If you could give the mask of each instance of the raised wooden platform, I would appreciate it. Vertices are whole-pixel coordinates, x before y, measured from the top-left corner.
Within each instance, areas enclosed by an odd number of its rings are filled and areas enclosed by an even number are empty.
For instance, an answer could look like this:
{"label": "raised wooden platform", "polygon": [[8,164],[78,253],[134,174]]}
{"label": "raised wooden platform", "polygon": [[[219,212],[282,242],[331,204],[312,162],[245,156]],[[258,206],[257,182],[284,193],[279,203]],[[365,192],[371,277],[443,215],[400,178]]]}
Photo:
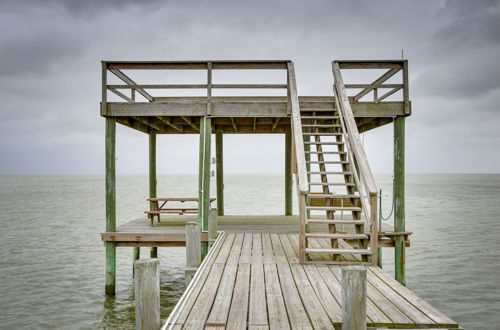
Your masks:
{"label": "raised wooden platform", "polygon": [[[222,233],[190,284],[187,290],[174,309],[162,329],[333,329],[340,326],[342,317],[341,284],[341,266],[325,265],[299,264],[297,253],[297,234],[241,233]],[[370,266],[368,270],[368,297],[367,308],[368,326],[396,328],[458,328],[458,324],[430,305],[393,279],[379,268]]]}
{"label": "raised wooden platform", "polygon": [[[118,226],[116,232],[105,232],[100,234],[103,241],[108,241],[115,242],[118,247],[145,247],[156,246],[160,247],[177,246],[185,246],[185,231],[184,226],[187,221],[197,221],[197,215],[170,215],[162,218],[160,223],[155,222],[152,228],[148,219],[144,217],[130,221],[122,225]],[[299,220],[297,216],[263,215],[231,215],[229,216],[217,216],[218,230],[226,232],[249,233],[255,232],[256,233],[264,232],[271,233],[297,233]],[[391,225],[383,224],[383,230],[379,234],[379,247],[394,247],[393,239],[396,234]],[[409,237],[411,233],[399,233],[406,236],[406,246],[409,247],[410,243]],[[208,238],[206,233],[202,233],[202,241],[207,241]],[[326,225],[314,225],[319,230]]]}

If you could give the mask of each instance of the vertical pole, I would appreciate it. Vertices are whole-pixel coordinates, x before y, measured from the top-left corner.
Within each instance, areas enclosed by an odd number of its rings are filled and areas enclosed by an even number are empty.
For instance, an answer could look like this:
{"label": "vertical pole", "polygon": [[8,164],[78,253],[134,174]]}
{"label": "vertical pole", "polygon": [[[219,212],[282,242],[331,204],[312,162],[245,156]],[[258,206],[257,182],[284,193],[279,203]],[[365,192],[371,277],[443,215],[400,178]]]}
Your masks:
{"label": "vertical pole", "polygon": [[342,330],[366,330],[366,272],[367,272],[365,267],[357,266],[347,266],[342,268]]}
{"label": "vertical pole", "polygon": [[135,302],[136,326],[136,330],[143,330],[160,329],[160,288],[159,265],[159,261],[156,259],[143,259],[138,261],[134,262],[134,270],[135,276],[134,280]]}
{"label": "vertical pole", "polygon": [[133,250],[133,261],[139,260],[140,258],[140,247],[134,247]]}
{"label": "vertical pole", "polygon": [[[116,118],[112,117],[106,117],[105,147],[105,179],[106,201],[106,232],[116,232],[116,186],[115,181],[116,175],[115,170],[116,148]],[[106,295],[111,296],[115,295],[116,269],[116,246],[114,242],[106,242],[105,246],[106,250],[106,278],[105,291]]]}
{"label": "vertical pole", "polygon": [[291,167],[292,161],[291,153],[292,149],[292,139],[291,130],[287,128],[285,135],[285,215],[288,216],[292,215],[293,210],[292,197],[292,171]]}
{"label": "vertical pole", "polygon": [[[394,228],[396,232],[405,232],[405,117],[396,117],[394,120]],[[397,281],[406,286],[405,269],[405,240],[404,236],[396,236],[395,247],[395,277]]]}
{"label": "vertical pole", "polygon": [[[157,183],[156,160],[156,133],[149,133],[149,194],[150,198],[157,198]],[[158,254],[157,247],[151,247],[150,254],[150,258],[157,258]]]}
{"label": "vertical pole", "polygon": [[[199,182],[198,221],[200,224],[202,232],[208,232],[208,227],[210,207],[210,166],[211,144],[211,117],[202,117],[200,121],[200,147],[199,170]],[[202,242],[201,247],[202,258],[204,258],[208,252],[208,242]]]}
{"label": "vertical pole", "polygon": [[223,131],[219,129],[216,133],[216,162],[217,198],[217,216],[224,216],[224,190],[223,167]]}

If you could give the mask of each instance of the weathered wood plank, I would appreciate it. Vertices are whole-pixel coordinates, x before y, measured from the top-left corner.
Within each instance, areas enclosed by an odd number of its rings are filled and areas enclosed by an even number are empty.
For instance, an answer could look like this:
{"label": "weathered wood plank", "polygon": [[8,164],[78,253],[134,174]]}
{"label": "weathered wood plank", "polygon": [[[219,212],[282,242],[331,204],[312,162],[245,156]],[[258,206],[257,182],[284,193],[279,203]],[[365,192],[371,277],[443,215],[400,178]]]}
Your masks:
{"label": "weathered wood plank", "polygon": [[269,325],[271,329],[290,329],[287,313],[281,289],[277,270],[276,265],[272,264],[264,264],[265,282],[267,306],[269,315]]}
{"label": "weathered wood plank", "polygon": [[192,329],[198,329],[204,327],[206,321],[209,315],[211,307],[218,289],[224,269],[224,263],[214,263],[195,303],[185,323],[185,328]]}
{"label": "weathered wood plank", "polygon": [[237,270],[237,263],[230,264],[226,264],[224,270],[219,287],[208,318],[206,324],[206,325],[211,326],[224,326],[228,318],[232,296],[233,296],[233,290],[236,278]]}
{"label": "weathered wood plank", "polygon": [[266,305],[266,297],[264,275],[264,269],[263,264],[257,263],[251,265],[250,293],[249,310],[248,314],[249,316],[248,325],[268,325],[268,321]]}
{"label": "weathered wood plank", "polygon": [[233,297],[230,308],[227,324],[227,329],[245,330],[247,326],[248,303],[250,283],[250,264],[239,264],[236,278],[236,282],[234,288]]}
{"label": "weathered wood plank", "polygon": [[316,295],[301,264],[289,264],[299,293],[303,302],[305,309],[314,328],[329,329],[333,329],[332,323],[327,313],[324,309],[319,299]]}

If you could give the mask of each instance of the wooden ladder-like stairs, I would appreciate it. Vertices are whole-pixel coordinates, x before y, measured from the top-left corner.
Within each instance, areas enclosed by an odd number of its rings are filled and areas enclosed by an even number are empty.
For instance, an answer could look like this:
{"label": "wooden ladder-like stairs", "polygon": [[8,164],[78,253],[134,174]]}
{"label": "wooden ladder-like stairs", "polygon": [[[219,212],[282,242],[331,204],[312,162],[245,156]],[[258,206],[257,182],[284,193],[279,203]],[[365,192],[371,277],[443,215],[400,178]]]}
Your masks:
{"label": "wooden ladder-like stairs", "polygon": [[342,122],[338,111],[330,104],[323,109],[301,109],[301,116],[309,190],[306,200],[305,242],[304,246],[305,262],[314,262],[311,256],[320,255],[323,263],[341,264],[370,263],[372,252],[370,248],[370,235],[365,234],[366,217],[362,210],[362,202],[354,175],[355,167],[349,158]]}

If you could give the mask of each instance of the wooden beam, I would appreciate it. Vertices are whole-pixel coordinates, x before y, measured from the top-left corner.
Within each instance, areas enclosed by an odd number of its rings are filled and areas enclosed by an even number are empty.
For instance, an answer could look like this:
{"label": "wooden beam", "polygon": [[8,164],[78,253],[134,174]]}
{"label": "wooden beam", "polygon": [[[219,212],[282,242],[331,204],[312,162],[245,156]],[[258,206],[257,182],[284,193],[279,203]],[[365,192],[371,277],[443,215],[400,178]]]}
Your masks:
{"label": "wooden beam", "polygon": [[238,132],[237,126],[233,117],[230,118],[231,122],[231,123],[233,127],[235,133]]}
{"label": "wooden beam", "polygon": [[404,60],[361,60],[363,61],[355,60],[337,60],[333,63],[337,63],[341,69],[381,69],[388,68],[386,69],[395,68],[402,68]]}
{"label": "wooden beam", "polygon": [[[133,80],[121,71],[118,69],[110,69],[110,71],[123,81],[128,84],[131,85],[138,85]],[[144,90],[143,89],[137,88],[137,92],[144,96],[145,98],[151,102],[154,101],[154,100],[153,96],[148,93]]]}
{"label": "wooden beam", "polygon": [[253,120],[253,131],[255,134],[257,122],[257,117],[254,117]]}
{"label": "wooden beam", "polygon": [[387,92],[381,96],[376,98],[376,102],[379,102],[383,100],[391,95],[392,95],[401,89],[402,88],[396,88],[392,89],[393,90]]}
{"label": "wooden beam", "polygon": [[116,95],[129,102],[133,102],[135,101],[131,98],[120,92],[115,89],[111,88],[107,88]]}
{"label": "wooden beam", "polygon": [[[204,100],[203,103],[185,101],[187,102],[137,102],[133,103],[117,102],[108,102],[105,116],[153,116],[164,117],[187,116],[204,116],[206,113],[206,104]],[[225,102],[219,102],[212,100],[212,117],[287,117],[286,110],[286,101],[280,102],[235,102],[231,103]],[[405,103],[402,101],[391,101],[382,103],[370,102],[353,102],[351,108],[355,117],[385,117],[406,116],[411,114],[411,102],[408,102],[409,113],[405,113]],[[309,102],[300,106],[303,108],[320,109],[324,107],[322,102]]]}
{"label": "wooden beam", "polygon": [[[116,232],[116,172],[115,168],[116,150],[116,118],[106,118],[105,147],[105,174],[106,206],[106,232]],[[106,277],[105,292],[107,296],[115,296],[116,274],[116,245],[112,242],[106,242]]]}
{"label": "wooden beam", "polygon": [[156,132],[156,130],[149,126],[144,124],[141,122],[137,120],[132,117],[116,117],[116,121],[121,124],[137,130],[142,132],[148,134],[151,132]]}
{"label": "wooden beam", "polygon": [[199,132],[199,127],[198,127],[191,121],[189,117],[183,116],[180,117],[191,127],[196,131]]}
{"label": "wooden beam", "polygon": [[207,68],[207,62],[213,62],[213,69],[286,69],[286,65],[289,60],[278,60],[274,61],[262,60],[254,60],[242,61],[238,60],[234,61],[221,61],[212,60],[208,61],[102,61],[111,69],[138,69],[142,70],[151,69],[187,70],[203,70]]}
{"label": "wooden beam", "polygon": [[[400,71],[401,68],[394,68],[390,69],[357,94],[353,97],[354,101],[357,101],[370,92],[375,88],[385,88],[385,87],[381,87],[383,82],[387,80],[395,74]],[[392,87],[387,87],[388,88],[392,88],[403,87],[400,85],[394,85],[396,86],[388,85]]]}
{"label": "wooden beam", "polygon": [[281,118],[279,117],[278,117],[274,119],[274,122],[272,126],[272,130],[270,131],[275,132],[277,126]]}
{"label": "wooden beam", "polygon": [[167,117],[159,117],[159,116],[155,118],[157,118],[164,123],[173,128],[181,133],[183,132],[183,128],[180,126],[176,124],[172,123],[171,118]]}

